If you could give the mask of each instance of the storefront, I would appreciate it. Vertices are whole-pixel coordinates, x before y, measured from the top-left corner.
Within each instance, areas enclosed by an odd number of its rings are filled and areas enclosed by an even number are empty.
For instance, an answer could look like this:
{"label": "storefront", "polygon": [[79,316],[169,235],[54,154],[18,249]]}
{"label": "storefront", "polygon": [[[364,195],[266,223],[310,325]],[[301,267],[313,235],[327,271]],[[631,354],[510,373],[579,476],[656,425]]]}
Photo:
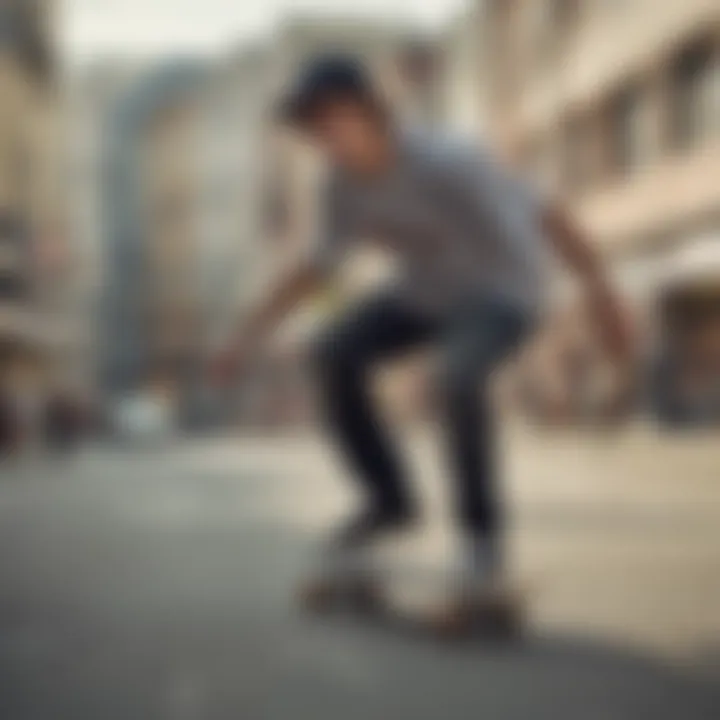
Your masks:
{"label": "storefront", "polygon": [[[668,422],[702,424],[720,421],[720,236],[711,235],[682,243],[680,247],[618,263],[614,269],[614,284],[623,298],[638,350],[639,363],[629,399],[636,409]],[[623,379],[616,376],[603,350],[580,294],[568,292],[559,297],[550,321],[524,356],[516,377],[516,395],[524,411],[537,421],[546,424],[574,424],[597,421],[616,406]]]}
{"label": "storefront", "polygon": [[661,421],[674,425],[704,425],[720,423],[720,235],[704,237],[671,256],[658,280],[656,299],[658,330],[653,350],[649,390],[652,410]]}
{"label": "storefront", "polygon": [[47,385],[47,354],[43,339],[42,328],[33,314],[12,304],[6,304],[0,308],[0,390],[3,419],[3,445],[5,450],[10,445],[26,445],[36,442],[41,435],[43,406]]}

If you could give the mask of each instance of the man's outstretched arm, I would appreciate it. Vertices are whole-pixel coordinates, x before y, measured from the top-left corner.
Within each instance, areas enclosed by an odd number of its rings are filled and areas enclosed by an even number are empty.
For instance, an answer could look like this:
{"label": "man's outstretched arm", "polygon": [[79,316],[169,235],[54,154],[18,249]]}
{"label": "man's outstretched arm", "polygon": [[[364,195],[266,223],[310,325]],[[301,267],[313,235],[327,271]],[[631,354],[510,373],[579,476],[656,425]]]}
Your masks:
{"label": "man's outstretched arm", "polygon": [[581,282],[589,309],[594,319],[598,324],[603,342],[608,352],[620,365],[627,366],[633,361],[633,346],[628,319],[617,296],[611,286],[603,264],[597,252],[593,249],[584,232],[566,209],[559,204],[549,204],[544,208],[542,220],[544,230],[555,251]]}
{"label": "man's outstretched arm", "polygon": [[274,331],[286,316],[303,301],[323,288],[325,276],[314,262],[304,262],[296,265],[282,277],[250,313],[243,323],[234,331],[225,349],[218,358],[214,369],[220,379],[226,379],[240,370],[249,356],[253,354],[267,335]]}

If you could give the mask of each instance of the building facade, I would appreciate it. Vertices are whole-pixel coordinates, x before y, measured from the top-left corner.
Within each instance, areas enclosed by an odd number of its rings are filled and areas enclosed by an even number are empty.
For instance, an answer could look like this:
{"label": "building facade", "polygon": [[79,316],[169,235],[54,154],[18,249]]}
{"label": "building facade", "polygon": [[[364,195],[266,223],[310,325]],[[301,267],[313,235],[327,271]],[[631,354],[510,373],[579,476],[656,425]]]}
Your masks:
{"label": "building facade", "polygon": [[192,61],[169,62],[142,74],[124,90],[108,118],[107,145],[103,153],[102,192],[102,218],[105,240],[102,255],[102,295],[99,327],[100,385],[108,403],[126,394],[138,391],[163,378],[169,387],[186,363],[196,320],[189,308],[194,288],[186,282],[194,259],[192,235],[194,193],[192,95],[202,76],[202,68]]}
{"label": "building facade", "polygon": [[264,237],[263,190],[266,168],[270,100],[269,93],[269,54],[266,48],[256,47],[234,52],[213,69],[196,100],[196,170],[198,178],[198,211],[196,228],[198,235],[198,290],[208,330],[221,329],[224,325],[237,319],[237,314],[245,308],[248,296],[267,277],[269,256]]}
{"label": "building facade", "polygon": [[482,110],[483,129],[517,166],[546,190],[565,199],[615,270],[620,286],[642,306],[652,305],[674,263],[674,253],[700,243],[705,249],[696,253],[700,265],[717,262],[717,248],[720,243],[720,64],[720,5],[712,0],[623,0],[476,0],[470,19],[479,32],[472,53]]}
{"label": "building facade", "polygon": [[247,307],[247,299],[268,274],[273,256],[264,235],[263,175],[267,156],[264,143],[269,105],[265,50],[247,48],[205,65],[180,61],[145,70],[126,89],[111,111],[104,175],[102,222],[108,239],[103,254],[103,309],[101,351],[104,355],[102,384],[109,397],[140,391],[160,391],[172,400],[182,425],[202,426],[230,409],[208,393],[206,373],[207,357]]}
{"label": "building facade", "polygon": [[[195,168],[197,179],[196,250],[195,279],[202,334],[199,345],[204,358],[232,331],[267,282],[273,266],[273,258],[265,238],[264,182],[267,169],[270,103],[270,53],[267,46],[245,46],[227,55],[211,69],[196,97]],[[222,397],[213,397],[206,386],[199,382],[195,394],[193,417],[198,425],[238,415],[238,399],[225,393]]]}
{"label": "building facade", "polygon": [[64,98],[65,138],[65,172],[73,250],[73,273],[70,291],[70,314],[74,320],[75,342],[67,363],[74,384],[90,395],[96,395],[101,389],[101,362],[104,337],[102,332],[104,287],[111,269],[107,263],[109,225],[107,221],[108,203],[112,206],[112,200],[106,201],[107,179],[105,169],[110,146],[109,132],[117,105],[137,80],[138,68],[125,62],[104,62],[93,65],[66,79]]}
{"label": "building facade", "polygon": [[139,140],[140,186],[141,199],[140,216],[147,282],[145,290],[145,315],[148,326],[148,368],[150,375],[173,385],[173,392],[179,392],[192,363],[199,331],[196,273],[198,254],[195,229],[196,199],[195,137],[196,115],[192,92],[179,92],[157,107],[149,114]]}
{"label": "building facade", "polygon": [[0,390],[17,396],[21,406],[37,405],[30,397],[44,394],[47,383],[52,381],[54,355],[58,342],[62,341],[54,314],[69,267],[60,160],[60,116],[56,78],[53,3],[27,0],[21,2],[9,0],[0,6],[0,176]]}

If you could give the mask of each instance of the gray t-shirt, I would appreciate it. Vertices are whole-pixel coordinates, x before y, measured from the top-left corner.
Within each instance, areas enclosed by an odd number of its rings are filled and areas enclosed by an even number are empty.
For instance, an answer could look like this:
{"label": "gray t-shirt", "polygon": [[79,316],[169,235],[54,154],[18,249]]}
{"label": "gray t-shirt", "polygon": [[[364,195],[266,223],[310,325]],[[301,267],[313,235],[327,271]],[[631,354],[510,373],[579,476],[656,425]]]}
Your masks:
{"label": "gray t-shirt", "polygon": [[470,294],[486,292],[536,314],[543,303],[546,258],[545,244],[540,225],[540,202],[534,195],[475,144],[453,138],[413,133],[400,138],[398,160],[390,171],[381,177],[368,180],[352,177],[337,170],[332,173],[325,198],[326,225],[314,260],[324,271],[335,267],[351,243],[360,239],[377,243],[398,257],[402,272],[402,290],[409,302],[421,309],[438,311]]}

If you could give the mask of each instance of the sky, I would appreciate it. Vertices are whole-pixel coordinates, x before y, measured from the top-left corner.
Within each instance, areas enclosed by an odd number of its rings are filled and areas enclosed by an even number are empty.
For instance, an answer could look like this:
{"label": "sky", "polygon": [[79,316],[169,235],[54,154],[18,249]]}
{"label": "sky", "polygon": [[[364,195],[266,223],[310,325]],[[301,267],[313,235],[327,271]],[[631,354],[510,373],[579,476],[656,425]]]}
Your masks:
{"label": "sky", "polygon": [[436,26],[453,16],[463,4],[463,0],[65,0],[60,21],[61,42],[66,59],[72,64],[83,64],[100,56],[152,57],[170,53],[214,53],[241,42],[267,33],[277,21],[289,13],[298,14],[306,13],[339,15],[354,14],[382,18],[406,18],[427,27]]}

